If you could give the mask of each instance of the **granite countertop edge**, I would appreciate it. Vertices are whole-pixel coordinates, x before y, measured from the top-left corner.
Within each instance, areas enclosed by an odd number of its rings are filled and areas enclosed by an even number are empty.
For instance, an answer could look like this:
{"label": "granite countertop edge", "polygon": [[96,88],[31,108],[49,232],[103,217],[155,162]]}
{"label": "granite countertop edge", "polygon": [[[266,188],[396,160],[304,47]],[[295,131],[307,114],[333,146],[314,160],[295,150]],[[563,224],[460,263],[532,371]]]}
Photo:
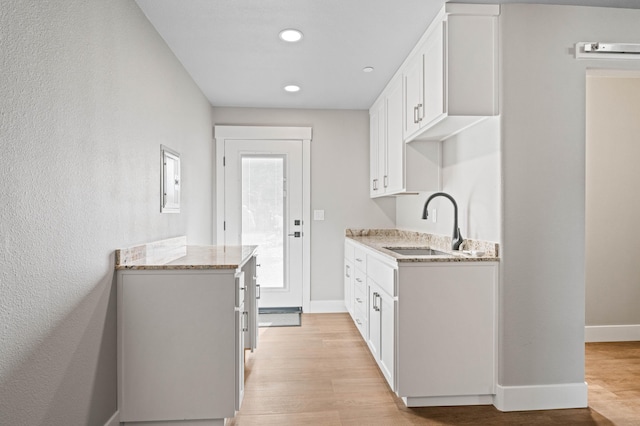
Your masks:
{"label": "granite countertop edge", "polygon": [[164,250],[155,255],[150,255],[148,251],[136,252],[142,245],[129,249],[116,250],[116,260],[115,269],[120,271],[129,270],[221,270],[236,269],[244,264],[257,250],[257,246],[244,245],[240,246],[207,246],[185,245],[183,246],[173,246],[168,250]]}
{"label": "granite countertop edge", "polygon": [[[436,235],[390,229],[386,230],[355,230],[348,229],[345,236],[349,239],[377,252],[399,263],[413,263],[436,262],[440,263],[459,262],[499,262],[499,247],[497,243],[473,240],[465,240],[462,247],[466,250],[477,250],[486,252],[481,256],[473,255],[468,253],[452,251],[450,247],[451,238]],[[423,248],[427,247],[445,252],[451,256],[400,255],[384,247],[405,248]]]}

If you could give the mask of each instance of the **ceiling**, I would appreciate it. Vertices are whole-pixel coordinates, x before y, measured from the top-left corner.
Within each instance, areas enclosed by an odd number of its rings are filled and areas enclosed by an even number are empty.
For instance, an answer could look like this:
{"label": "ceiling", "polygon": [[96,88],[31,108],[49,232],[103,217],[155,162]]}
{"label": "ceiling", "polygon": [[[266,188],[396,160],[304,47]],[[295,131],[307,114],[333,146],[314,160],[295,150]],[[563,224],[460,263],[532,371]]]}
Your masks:
{"label": "ceiling", "polygon": [[[446,0],[135,0],[213,106],[343,109],[368,109],[398,68]],[[507,0],[499,3],[538,3],[640,8],[640,0]],[[298,43],[286,43],[278,38],[279,31],[288,28],[300,29],[305,37]],[[298,93],[284,92],[283,87],[290,84],[301,86]],[[475,3],[492,3],[485,0],[467,0],[454,2]],[[364,73],[363,67],[374,67],[374,72]]]}

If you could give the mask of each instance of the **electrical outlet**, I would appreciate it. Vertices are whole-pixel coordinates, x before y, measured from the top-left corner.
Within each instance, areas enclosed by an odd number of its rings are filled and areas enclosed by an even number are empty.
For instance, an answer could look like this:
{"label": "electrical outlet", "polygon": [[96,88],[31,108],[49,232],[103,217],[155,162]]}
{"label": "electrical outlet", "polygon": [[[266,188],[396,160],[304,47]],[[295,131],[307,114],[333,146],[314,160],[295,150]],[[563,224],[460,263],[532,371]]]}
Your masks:
{"label": "electrical outlet", "polygon": [[319,221],[323,221],[324,219],[324,210],[314,210],[314,220]]}

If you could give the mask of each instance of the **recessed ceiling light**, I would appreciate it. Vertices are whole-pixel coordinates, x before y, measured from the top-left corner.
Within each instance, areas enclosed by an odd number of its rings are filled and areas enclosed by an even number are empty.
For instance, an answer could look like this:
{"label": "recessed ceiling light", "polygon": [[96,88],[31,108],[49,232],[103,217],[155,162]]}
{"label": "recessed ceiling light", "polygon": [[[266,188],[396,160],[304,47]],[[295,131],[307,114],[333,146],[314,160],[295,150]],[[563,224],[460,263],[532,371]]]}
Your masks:
{"label": "recessed ceiling light", "polygon": [[296,85],[288,85],[284,87],[284,90],[288,92],[296,92],[300,91],[300,87]]}
{"label": "recessed ceiling light", "polygon": [[368,73],[372,72],[374,69],[373,67],[369,66],[363,68],[363,72]]}
{"label": "recessed ceiling light", "polygon": [[303,36],[302,32],[298,30],[294,29],[284,29],[286,30],[282,30],[279,34],[279,36],[283,41],[290,42],[297,42],[301,40]]}

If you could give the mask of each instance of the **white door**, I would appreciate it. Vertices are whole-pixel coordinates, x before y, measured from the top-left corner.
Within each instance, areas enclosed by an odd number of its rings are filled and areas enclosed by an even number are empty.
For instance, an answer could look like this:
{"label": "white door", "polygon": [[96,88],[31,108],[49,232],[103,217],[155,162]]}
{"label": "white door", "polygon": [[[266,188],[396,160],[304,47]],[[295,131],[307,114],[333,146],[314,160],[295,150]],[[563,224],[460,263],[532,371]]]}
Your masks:
{"label": "white door", "polygon": [[224,179],[225,183],[224,240],[225,245],[258,245],[258,256],[257,281],[260,286],[260,307],[303,307],[303,225],[303,149],[301,141],[273,140],[224,140]]}

